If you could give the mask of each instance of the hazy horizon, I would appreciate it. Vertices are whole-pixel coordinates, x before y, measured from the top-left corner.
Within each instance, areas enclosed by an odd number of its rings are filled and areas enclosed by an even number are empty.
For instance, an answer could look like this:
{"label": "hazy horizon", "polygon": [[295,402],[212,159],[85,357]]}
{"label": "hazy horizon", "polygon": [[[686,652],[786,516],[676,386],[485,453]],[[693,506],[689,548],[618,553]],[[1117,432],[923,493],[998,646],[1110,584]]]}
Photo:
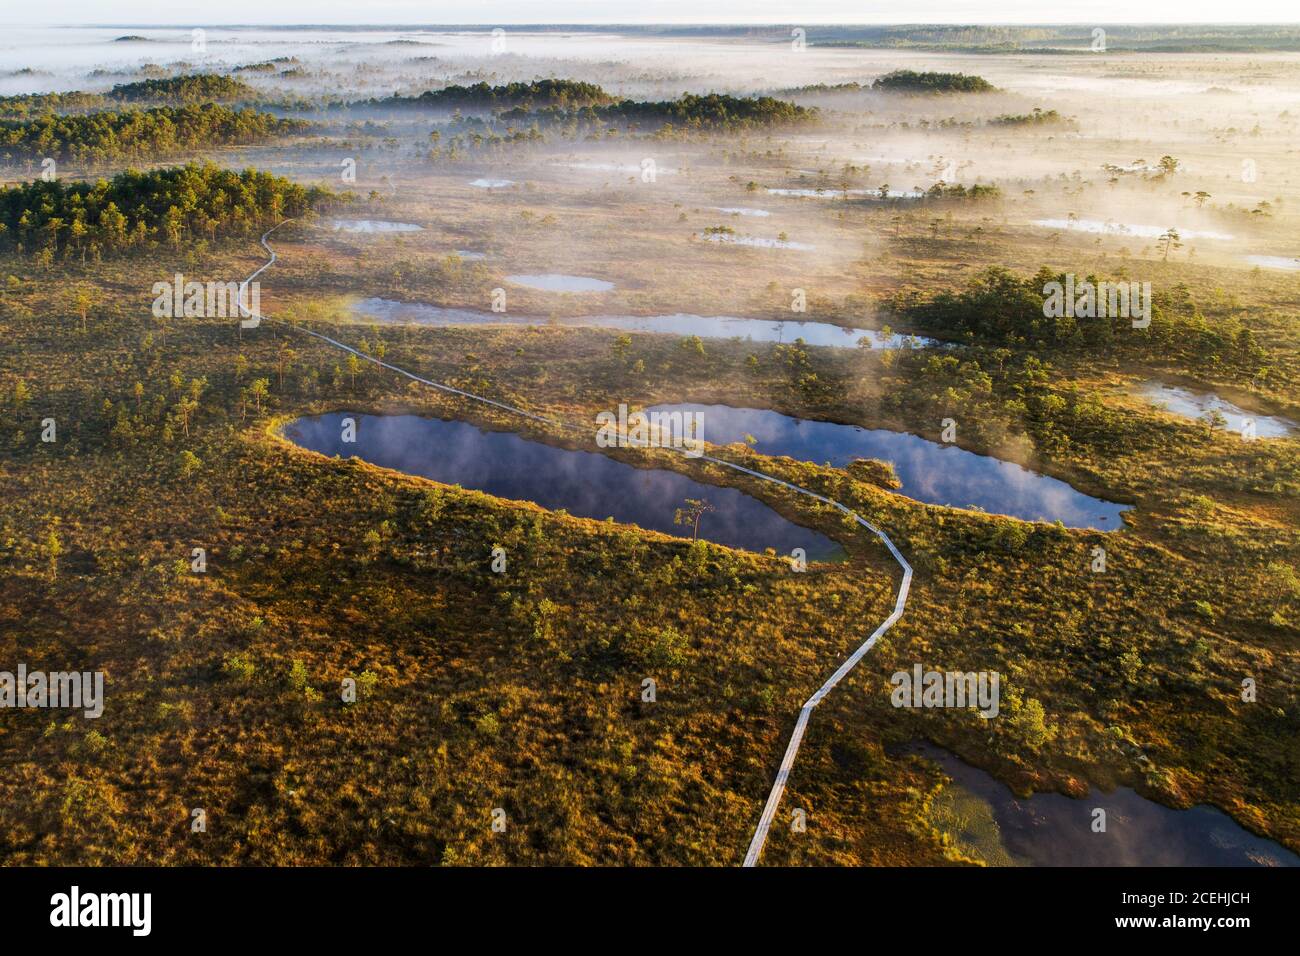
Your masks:
{"label": "hazy horizon", "polygon": [[92,0],[69,0],[43,7],[44,17],[7,21],[14,26],[282,26],[305,25],[360,26],[470,26],[492,24],[542,26],[615,25],[773,25],[793,23],[855,25],[1049,25],[1092,24],[1155,25],[1278,25],[1300,23],[1296,5],[1275,0],[1248,0],[1228,7],[1210,0],[1162,0],[1137,8],[1120,0],[1073,0],[1056,6],[1046,17],[1042,5],[1024,0],[920,0],[908,4],[856,3],[845,0],[819,0],[804,4],[755,4],[732,0],[713,2],[702,16],[700,4],[682,0],[665,0],[648,9],[641,3],[564,0],[542,4],[525,0],[489,0],[470,6],[414,0],[379,0],[366,6],[362,17],[355,5],[284,0],[268,13],[265,4],[248,0],[232,0],[220,7],[220,20],[213,19],[211,5],[190,0],[169,4],[165,15],[149,0],[125,0],[114,5],[115,17],[105,20],[103,4]]}

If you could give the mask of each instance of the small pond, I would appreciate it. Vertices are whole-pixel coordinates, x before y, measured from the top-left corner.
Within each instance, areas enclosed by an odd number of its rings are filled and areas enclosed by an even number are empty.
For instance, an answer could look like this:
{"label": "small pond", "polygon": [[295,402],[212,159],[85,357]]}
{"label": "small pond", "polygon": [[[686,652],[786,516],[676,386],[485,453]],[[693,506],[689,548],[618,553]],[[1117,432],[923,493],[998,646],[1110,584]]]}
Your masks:
{"label": "small pond", "polygon": [[702,425],[697,437],[718,445],[744,440],[747,434],[757,439],[754,449],[760,453],[843,467],[857,457],[891,461],[902,484],[900,494],[928,503],[964,508],[973,506],[984,511],[1037,521],[1061,521],[1065,526],[1115,530],[1123,527],[1119,515],[1130,507],[1085,495],[1061,480],[1030,471],[1019,465],[906,433],[794,418],[771,410],[699,404],[656,405],[648,410],[697,412]]}
{"label": "small pond", "polygon": [[[407,415],[378,416],[342,412],[298,419],[284,426],[283,435],[296,445],[330,456],[355,457],[385,468],[510,499],[530,501],[549,509],[563,509],[578,517],[609,519],[689,539],[691,528],[674,523],[675,512],[688,499],[704,499],[715,507],[700,520],[700,538],[719,544],[756,551],[772,548],[784,556],[801,547],[810,560],[839,558],[844,553],[838,544],[818,532],[796,525],[762,502],[736,489],[705,484],[672,470],[638,468],[599,453],[559,448],[507,432],[489,431],[464,422]],[[356,420],[356,442],[343,443],[341,421],[348,416]]]}
{"label": "small pond", "polygon": [[882,197],[880,189],[869,189],[857,188],[843,189],[831,187],[821,188],[767,188],[767,193],[771,195],[804,198],[832,198],[848,196],[858,196],[876,200],[919,199],[925,195],[924,191],[918,189],[906,190],[888,190]]}
{"label": "small pond", "polygon": [[1300,258],[1291,257],[1260,255],[1249,255],[1244,257],[1247,262],[1257,267],[1287,271],[1300,271]]}
{"label": "small pond", "polygon": [[720,233],[707,233],[701,236],[704,241],[761,248],[784,249],[803,251],[811,251],[815,249],[814,245],[777,238],[759,237]]}
{"label": "small pond", "polygon": [[1255,424],[1255,435],[1260,438],[1275,438],[1288,436],[1297,428],[1296,424],[1283,417],[1254,414],[1210,392],[1198,392],[1157,382],[1147,382],[1138,393],[1155,405],[1183,418],[1198,420],[1207,414],[1218,413],[1223,416],[1225,426],[1228,430],[1240,433],[1246,420],[1253,420]]}
{"label": "small pond", "polygon": [[423,231],[423,227],[416,224],[402,222],[362,219],[334,219],[330,224],[334,232],[363,233],[407,233]]}
{"label": "small pond", "polygon": [[[1130,788],[1120,787],[1109,793],[1094,790],[1081,800],[1054,793],[1038,793],[1022,799],[988,773],[966,763],[950,752],[925,742],[912,745],[909,750],[937,763],[958,789],[953,796],[976,800],[981,812],[973,813],[968,809],[958,817],[971,822],[991,812],[994,827],[972,827],[966,832],[953,833],[961,842],[979,848],[987,859],[1013,865],[1049,866],[1298,866],[1300,856],[1271,840],[1253,835],[1217,808],[1202,805],[1179,811],[1142,797]],[[1093,832],[1094,808],[1106,810],[1106,832]]]}
{"label": "small pond", "polygon": [[[1034,219],[1032,224],[1049,228],[1118,236],[1131,236],[1136,238],[1157,239],[1166,232],[1168,227],[1161,226],[1086,219]],[[1228,241],[1234,239],[1231,235],[1211,230],[1187,229],[1175,226],[1181,240],[1201,239]]]}

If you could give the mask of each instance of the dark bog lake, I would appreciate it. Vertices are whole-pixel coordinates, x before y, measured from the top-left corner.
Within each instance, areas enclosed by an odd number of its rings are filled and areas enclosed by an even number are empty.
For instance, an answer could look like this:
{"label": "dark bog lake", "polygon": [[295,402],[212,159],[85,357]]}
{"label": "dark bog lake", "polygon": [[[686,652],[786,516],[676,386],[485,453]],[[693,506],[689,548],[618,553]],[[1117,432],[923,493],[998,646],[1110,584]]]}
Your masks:
{"label": "dark bog lake", "polygon": [[[558,448],[510,433],[489,431],[467,423],[408,415],[378,416],[341,412],[297,419],[284,427],[283,436],[301,447],[331,456],[354,457],[386,468],[511,499],[533,502],[549,509],[562,509],[575,516],[616,521],[689,539],[690,527],[674,524],[674,512],[688,499],[704,499],[716,508],[700,521],[700,537],[715,543],[755,551],[771,548],[784,555],[802,547],[810,560],[839,558],[843,552],[839,545],[826,536],[788,521],[767,505],[736,489],[705,484],[670,470],[637,468],[599,453]],[[356,443],[342,442],[342,420],[351,416],[356,422]]]}
{"label": "dark bog lake", "polygon": [[795,418],[770,410],[694,404],[654,405],[649,411],[698,411],[703,426],[698,436],[715,445],[741,441],[749,434],[758,440],[754,448],[760,453],[843,467],[855,458],[874,458],[892,462],[903,485],[899,492],[921,502],[965,508],[970,507],[1027,520],[1060,521],[1066,526],[1115,530],[1123,526],[1118,514],[1130,507],[1087,496],[1058,479],[1032,472],[1016,464],[904,433]]}
{"label": "dark bog lake", "polygon": [[[1106,794],[1095,789],[1087,796],[1079,800],[1056,793],[1038,793],[1022,799],[986,772],[967,764],[951,752],[924,742],[908,748],[937,763],[956,785],[990,806],[1002,847],[1016,864],[1040,866],[1300,866],[1300,856],[1273,841],[1252,834],[1216,808],[1203,805],[1180,811],[1146,799],[1125,786]],[[1095,807],[1106,811],[1106,832],[1092,832]]]}

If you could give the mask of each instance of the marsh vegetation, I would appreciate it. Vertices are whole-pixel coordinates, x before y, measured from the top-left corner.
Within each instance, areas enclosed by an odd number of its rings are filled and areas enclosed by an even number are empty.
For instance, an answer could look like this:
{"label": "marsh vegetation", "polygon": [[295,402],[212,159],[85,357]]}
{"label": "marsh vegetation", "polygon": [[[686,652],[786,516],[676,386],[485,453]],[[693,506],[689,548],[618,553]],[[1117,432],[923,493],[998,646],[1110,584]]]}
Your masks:
{"label": "marsh vegetation", "polygon": [[[1120,32],[1115,56],[1049,52],[1085,37],[974,29],[816,32],[796,56],[787,37],[653,33],[581,44],[542,32],[494,55],[485,34],[439,35],[430,51],[338,30],[338,49],[241,37],[186,66],[176,36],[120,45],[99,29],[77,57],[5,64],[49,73],[5,77],[0,107],[14,160],[0,202],[0,661],[105,670],[109,697],[101,720],[14,710],[1,730],[0,855],[16,864],[734,864],[742,857],[799,707],[893,607],[899,568],[883,545],[828,505],[736,470],[660,448],[603,449],[570,428],[618,406],[726,408],[703,426],[710,454],[842,503],[887,533],[916,570],[904,615],[815,713],[782,805],[809,809],[807,833],[773,827],[764,863],[864,865],[1015,863],[1031,856],[996,800],[975,801],[958,765],[907,751],[923,739],[1005,790],[1069,808],[1091,791],[1231,825],[1257,859],[1300,849],[1300,435],[1291,427],[1246,436],[1231,417],[1300,422],[1300,274],[1256,265],[1300,255],[1300,182],[1293,173],[1300,72],[1277,29],[1162,36],[1164,44],[1251,44],[1249,53],[1142,53],[1159,39]],[[259,238],[276,225],[256,329],[227,317],[155,318],[151,285],[174,277],[245,278],[268,261]],[[888,678],[914,664],[1003,675],[1002,714],[892,707]],[[1151,283],[1151,322],[1044,313],[1044,286],[1068,279]],[[369,360],[496,402],[489,406],[423,385]],[[341,418],[355,418],[374,447],[342,444]],[[192,806],[212,821],[200,839],[186,828]],[[39,177],[44,156],[65,160],[52,182]],[[1163,409],[1149,399],[1150,383],[1170,386]]]}

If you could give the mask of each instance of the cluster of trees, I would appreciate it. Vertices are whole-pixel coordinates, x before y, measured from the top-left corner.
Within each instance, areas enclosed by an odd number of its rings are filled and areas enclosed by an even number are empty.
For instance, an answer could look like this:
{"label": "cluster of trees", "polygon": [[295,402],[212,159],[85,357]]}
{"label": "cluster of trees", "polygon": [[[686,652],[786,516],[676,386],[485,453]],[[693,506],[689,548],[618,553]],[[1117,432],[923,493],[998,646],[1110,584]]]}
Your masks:
{"label": "cluster of trees", "polygon": [[804,122],[817,117],[818,110],[770,97],[740,97],[714,93],[705,95],[685,94],[676,100],[655,102],[625,100],[611,105],[586,107],[574,110],[554,107],[532,112],[516,109],[501,114],[502,120],[517,121],[532,118],[551,124],[567,124],[575,130],[618,123],[634,128],[660,128],[671,127],[689,130],[740,130],[769,125]]}
{"label": "cluster of trees", "polygon": [[470,86],[451,86],[412,98],[396,96],[367,102],[374,107],[428,107],[498,111],[495,120],[515,126],[540,123],[549,126],[567,126],[573,132],[619,123],[634,126],[670,126],[700,129],[738,129],[811,119],[818,110],[771,97],[736,97],[724,94],[686,94],[675,100],[654,102],[626,100],[618,101],[597,85],[569,80],[549,79],[496,86],[480,83]]}
{"label": "cluster of trees", "polygon": [[93,184],[35,181],[0,189],[0,247],[35,254],[50,262],[59,257],[115,254],[157,243],[177,244],[196,239],[252,235],[289,217],[297,216],[336,196],[321,187],[304,187],[289,180],[250,168],[238,173],[205,163],[142,172],[131,170]]}
{"label": "cluster of trees", "polygon": [[78,112],[102,108],[110,102],[102,94],[73,91],[62,93],[27,94],[0,97],[0,117],[11,119],[22,119],[54,112],[64,113],[71,112]]}
{"label": "cluster of trees", "polygon": [[969,187],[959,184],[948,184],[938,181],[925,192],[925,198],[933,200],[960,199],[983,200],[996,199],[1001,197],[1001,190],[995,185],[975,184]]}
{"label": "cluster of trees", "polygon": [[994,118],[989,121],[990,125],[1013,126],[1042,125],[1060,125],[1065,124],[1069,121],[1056,110],[1045,110],[1035,107],[1031,113],[1023,114],[1003,114]]}
{"label": "cluster of trees", "polygon": [[817,116],[817,110],[766,97],[742,98],[713,94],[705,97],[687,95],[675,101],[656,103],[626,101],[604,106],[526,108],[516,107],[487,118],[472,116],[458,117],[448,128],[430,133],[430,160],[456,160],[471,154],[496,152],[506,147],[547,143],[550,133],[563,138],[615,136],[623,130],[653,129],[657,132],[719,130],[731,131],[774,123],[803,121]]}
{"label": "cluster of trees", "polygon": [[603,117],[625,119],[634,123],[667,124],[689,128],[735,129],[804,121],[813,118],[819,111],[770,97],[736,97],[716,93],[703,96],[686,94],[674,101],[646,102],[625,101],[598,111]]}
{"label": "cluster of trees", "polygon": [[147,79],[131,83],[117,85],[108,94],[110,98],[122,102],[149,102],[177,104],[230,101],[256,98],[256,91],[245,83],[226,75],[205,73],[155,79]]}
{"label": "cluster of trees", "polygon": [[289,56],[280,56],[267,61],[235,67],[234,72],[245,72],[270,73],[282,68],[289,68],[296,67],[301,63],[297,57]]}
{"label": "cluster of trees", "polygon": [[1138,174],[1145,178],[1149,175],[1158,178],[1174,175],[1180,166],[1180,160],[1170,155],[1163,155],[1156,165],[1152,165],[1140,158],[1127,165],[1103,164],[1102,169],[1116,177],[1120,175]]}
{"label": "cluster of trees", "polygon": [[109,108],[121,103],[154,103],[170,105],[198,104],[253,99],[257,97],[256,90],[241,81],[222,74],[192,74],[178,77],[152,78],[115,86],[106,94],[78,91],[0,96],[0,119],[23,120],[55,114],[82,113]]}
{"label": "cluster of trees", "polygon": [[541,144],[547,139],[535,122],[525,130],[509,126],[502,132],[497,132],[493,124],[474,118],[466,118],[453,125],[454,134],[444,137],[442,132],[435,130],[429,136],[431,146],[428,156],[433,162],[443,158],[454,161],[468,154],[499,152],[503,147],[525,144]]}
{"label": "cluster of trees", "polygon": [[[820,373],[813,363],[802,338],[798,338],[788,345],[779,344],[773,347],[773,358],[782,369],[786,387],[811,405],[816,406],[828,401],[843,389],[845,383],[833,379],[824,372]],[[757,371],[758,365],[752,355],[749,360],[750,371]]]}
{"label": "cluster of trees", "polygon": [[819,83],[787,88],[779,91],[779,95],[805,95],[839,93],[861,92],[870,88],[869,84],[863,84],[856,81],[850,81],[834,84]]}
{"label": "cluster of trees", "polygon": [[542,107],[571,108],[615,103],[615,98],[595,84],[565,79],[543,79],[525,83],[517,82],[496,86],[481,82],[470,86],[452,85],[438,91],[428,91],[417,97],[396,96],[369,101],[369,105],[384,107],[429,107],[447,109],[472,109],[477,110],[519,108],[528,111]]}
{"label": "cluster of trees", "polygon": [[170,106],[144,110],[106,111],[80,115],[46,115],[33,120],[0,120],[0,158],[8,162],[16,158],[38,156],[89,164],[117,160],[149,159],[197,148],[256,143],[274,136],[299,132],[311,126],[307,121],[279,117],[249,108],[235,110],[213,103],[200,105]]}
{"label": "cluster of trees", "polygon": [[981,77],[968,74],[904,70],[898,70],[885,75],[875,80],[872,89],[894,92],[932,93],[978,93],[995,91],[996,87]]}
{"label": "cluster of trees", "polygon": [[[1003,267],[992,267],[978,274],[961,291],[941,293],[924,301],[894,301],[893,309],[919,327],[940,337],[992,345],[1133,350],[1166,358],[1181,357],[1190,368],[1208,363],[1230,365],[1252,373],[1261,368],[1266,357],[1250,329],[1234,319],[1206,320],[1184,292],[1159,293],[1152,295],[1150,328],[1133,329],[1131,317],[1045,317],[1045,285],[1055,282],[1064,284],[1067,277],[1044,266],[1035,275],[1021,276]],[[1095,286],[1101,281],[1095,276],[1085,278]]]}
{"label": "cluster of trees", "polygon": [[989,448],[1011,448],[1027,437],[1033,448],[1058,460],[1079,454],[1091,458],[1118,459],[1130,454],[1145,425],[1125,410],[1109,405],[1096,390],[1061,381],[1061,371],[1049,361],[1004,347],[986,348],[977,345],[960,353],[938,355],[924,350],[899,356],[894,367],[898,375],[888,378],[881,399],[881,410],[902,420],[939,420],[959,408],[966,438]]}

